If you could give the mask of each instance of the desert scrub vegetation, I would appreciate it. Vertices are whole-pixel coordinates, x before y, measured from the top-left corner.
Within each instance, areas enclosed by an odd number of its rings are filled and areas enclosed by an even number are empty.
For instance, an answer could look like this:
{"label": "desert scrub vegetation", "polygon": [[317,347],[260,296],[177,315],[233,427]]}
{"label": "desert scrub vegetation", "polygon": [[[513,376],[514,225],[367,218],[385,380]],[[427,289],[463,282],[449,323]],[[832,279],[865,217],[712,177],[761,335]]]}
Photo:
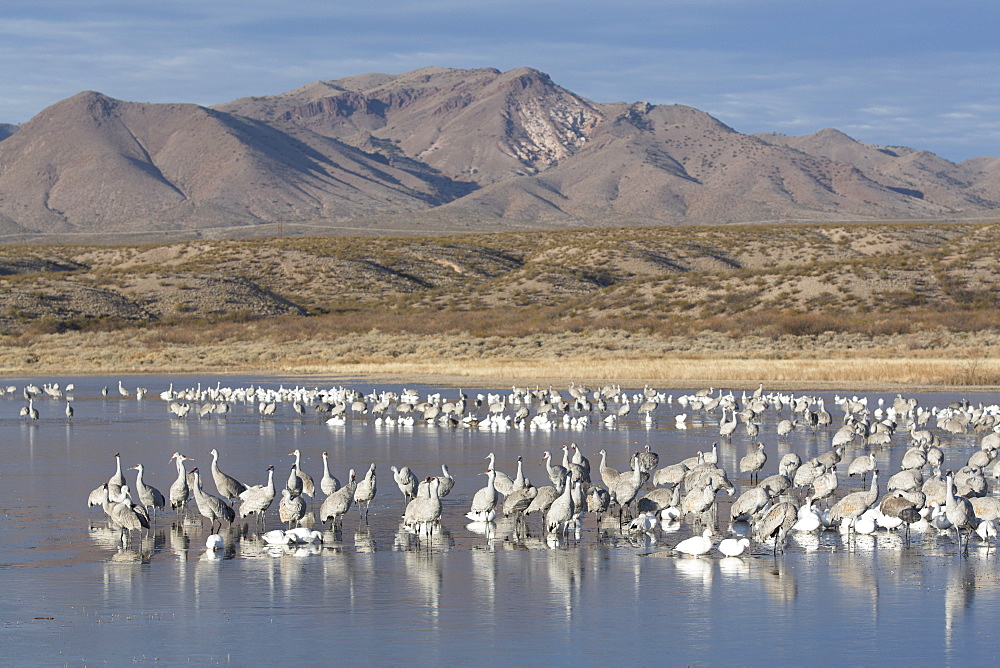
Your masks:
{"label": "desert scrub vegetation", "polygon": [[[821,336],[906,337],[934,330],[944,347],[957,334],[1000,331],[1000,267],[1000,224],[860,224],[620,228],[468,234],[437,237],[305,237],[204,241],[138,246],[0,246],[0,330],[10,336],[10,345],[24,345],[23,333],[97,333],[137,327],[161,346],[199,346],[257,338],[282,343],[306,339],[325,341],[377,332],[389,337],[463,337],[467,339],[553,337],[560,333],[619,332],[650,340],[717,335],[731,341]],[[608,349],[622,356],[630,349],[617,343]],[[376,354],[354,355],[370,362]]]}

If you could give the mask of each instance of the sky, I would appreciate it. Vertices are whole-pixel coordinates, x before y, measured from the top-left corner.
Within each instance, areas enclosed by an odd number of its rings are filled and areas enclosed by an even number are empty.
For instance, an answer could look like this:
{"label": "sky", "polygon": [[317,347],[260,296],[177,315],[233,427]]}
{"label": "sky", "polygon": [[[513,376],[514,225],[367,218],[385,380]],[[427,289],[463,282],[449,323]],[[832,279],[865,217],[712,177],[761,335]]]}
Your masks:
{"label": "sky", "polygon": [[23,123],[51,104],[88,89],[127,101],[217,104],[244,96],[280,94],[311,82],[373,72],[398,73],[429,66],[510,69],[529,66],[547,73],[555,83],[590,100],[684,104],[706,111],[741,133],[772,132],[799,136],[832,127],[869,144],[926,149],[955,162],[981,155],[1000,156],[1000,4],[993,0],[634,0],[500,0],[372,0],[348,3],[338,0],[165,0],[161,2],[94,0],[0,1],[0,122]]}

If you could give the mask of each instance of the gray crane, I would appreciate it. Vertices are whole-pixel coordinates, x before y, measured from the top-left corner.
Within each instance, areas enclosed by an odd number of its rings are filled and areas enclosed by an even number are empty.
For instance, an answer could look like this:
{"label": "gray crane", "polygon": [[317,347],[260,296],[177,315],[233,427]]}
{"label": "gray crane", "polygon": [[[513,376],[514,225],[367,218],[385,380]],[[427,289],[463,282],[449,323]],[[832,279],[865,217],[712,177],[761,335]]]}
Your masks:
{"label": "gray crane", "polygon": [[431,528],[440,521],[442,507],[437,488],[439,484],[439,480],[435,477],[426,479],[428,483],[427,492],[424,496],[418,496],[409,501],[404,511],[403,522],[408,526],[416,528]]}
{"label": "gray crane", "polygon": [[218,492],[220,496],[226,499],[235,499],[239,498],[239,494],[246,489],[245,485],[234,478],[221,471],[218,465],[218,459],[219,455],[217,449],[213,449],[209,452],[212,456],[211,472]]}
{"label": "gray crane", "polygon": [[761,543],[765,543],[770,539],[774,538],[774,554],[778,552],[779,543],[783,551],[787,533],[797,521],[797,514],[798,510],[794,504],[787,502],[780,502],[770,507],[753,525],[753,533],[755,540]]}
{"label": "gray crane", "polygon": [[876,503],[878,496],[878,469],[873,469],[870,490],[854,492],[843,497],[830,508],[830,521],[836,524],[846,519],[849,523],[848,528],[852,531],[855,522],[866,510]]}
{"label": "gray crane", "polygon": [[493,520],[495,516],[495,510],[498,500],[498,495],[495,486],[495,480],[496,476],[495,471],[491,468],[486,471],[487,483],[485,487],[478,490],[473,497],[470,509],[466,516],[474,522],[489,522]]}
{"label": "gray crane", "polygon": [[165,508],[165,499],[163,494],[156,488],[146,483],[144,479],[144,469],[142,464],[138,464],[129,470],[137,470],[136,481],[136,491],[141,504],[145,509],[153,508],[155,517],[155,510]]}
{"label": "gray crane", "polygon": [[946,478],[946,488],[945,515],[955,529],[958,542],[959,550],[963,551],[962,529],[966,529],[966,537],[964,545],[964,554],[968,554],[968,545],[971,533],[976,527],[978,523],[972,504],[967,498],[955,495],[953,474],[948,470]]}
{"label": "gray crane", "polygon": [[354,502],[358,505],[360,513],[361,504],[365,505],[364,519],[367,521],[370,505],[377,491],[376,478],[376,464],[372,462],[363,480],[358,483],[354,491]]}
{"label": "gray crane", "polygon": [[210,520],[210,531],[215,534],[215,523],[218,522],[220,530],[223,520],[231,524],[235,518],[235,512],[231,506],[223,500],[203,490],[200,472],[196,466],[190,471],[194,477],[194,486],[193,491],[196,504],[202,516]]}
{"label": "gray crane", "polygon": [[322,524],[330,521],[333,528],[337,527],[341,519],[349,510],[353,502],[357,484],[354,469],[351,469],[348,475],[347,482],[344,486],[337,489],[325,499],[321,505],[319,514]]}
{"label": "gray crane", "polygon": [[393,466],[389,467],[393,474],[393,478],[404,498],[404,508],[413,500],[417,498],[417,493],[419,482],[409,467],[404,465],[400,468]]}
{"label": "gray crane", "polygon": [[121,539],[123,546],[128,545],[128,537],[131,531],[146,529],[150,526],[148,515],[143,507],[134,504],[127,485],[122,485],[122,491],[124,495],[123,500],[110,506],[109,515],[113,522],[121,528]]}
{"label": "gray crane", "polygon": [[241,504],[239,510],[239,517],[245,518],[252,514],[256,514],[256,519],[259,524],[264,522],[264,514],[271,505],[276,493],[273,478],[274,465],[268,465],[267,470],[268,479],[266,485],[257,485],[249,487],[240,493]]}
{"label": "gray crane", "polygon": [[748,452],[739,462],[739,471],[742,473],[749,473],[751,482],[756,482],[757,477],[759,477],[759,472],[763,467],[767,458],[764,448],[764,444],[758,441],[757,445],[750,448]]}
{"label": "gray crane", "polygon": [[300,479],[302,483],[301,489],[301,493],[312,498],[315,493],[315,484],[313,478],[308,474],[302,471],[300,460],[300,449],[296,449],[288,455],[295,457],[295,466],[296,474]]}
{"label": "gray crane", "polygon": [[328,452],[322,452],[323,466],[323,474],[320,485],[321,490],[327,497],[337,490],[341,486],[339,480],[330,473],[328,461]]}
{"label": "gray crane", "polygon": [[301,494],[294,493],[286,487],[282,491],[282,498],[279,503],[279,519],[291,529],[293,524],[297,526],[300,520],[304,517],[307,507],[306,503]]}
{"label": "gray crane", "polygon": [[176,451],[171,455],[170,460],[176,461],[177,477],[169,489],[169,498],[172,509],[183,512],[190,494],[190,487],[188,483],[187,474],[184,463],[190,459]]}

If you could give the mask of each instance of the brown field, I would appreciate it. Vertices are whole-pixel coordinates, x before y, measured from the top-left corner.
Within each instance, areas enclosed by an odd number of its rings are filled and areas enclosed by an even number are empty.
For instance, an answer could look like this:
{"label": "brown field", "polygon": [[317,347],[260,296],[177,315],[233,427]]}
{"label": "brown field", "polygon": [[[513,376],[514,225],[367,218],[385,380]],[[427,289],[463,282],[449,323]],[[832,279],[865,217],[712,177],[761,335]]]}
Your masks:
{"label": "brown field", "polygon": [[929,386],[1000,387],[1000,225],[996,224],[885,224],[635,228],[398,238],[288,237],[275,239],[202,241],[140,246],[9,246],[0,248],[0,371],[6,374],[185,373],[256,373],[348,377],[369,376],[422,377],[501,385],[570,380],[689,386]]}
{"label": "brown field", "polygon": [[[517,339],[476,340],[466,336],[409,336],[374,333],[295,341],[264,337],[201,343],[162,343],[155,331],[125,330],[113,332],[44,334],[23,345],[0,345],[0,368],[5,374],[67,375],[76,374],[259,373],[281,375],[311,375],[326,378],[396,377],[459,385],[559,384],[569,381],[618,383],[628,386],[651,384],[685,387],[717,386],[751,388],[763,381],[769,388],[836,387],[995,387],[1000,385],[1000,341],[977,335],[948,348],[908,350],[909,340],[889,336],[864,349],[837,345],[835,340],[805,342],[792,337],[777,341],[760,340],[742,341],[709,332],[699,339],[656,339],[615,332],[552,335]],[[609,350],[606,343],[617,338],[633,342]]]}

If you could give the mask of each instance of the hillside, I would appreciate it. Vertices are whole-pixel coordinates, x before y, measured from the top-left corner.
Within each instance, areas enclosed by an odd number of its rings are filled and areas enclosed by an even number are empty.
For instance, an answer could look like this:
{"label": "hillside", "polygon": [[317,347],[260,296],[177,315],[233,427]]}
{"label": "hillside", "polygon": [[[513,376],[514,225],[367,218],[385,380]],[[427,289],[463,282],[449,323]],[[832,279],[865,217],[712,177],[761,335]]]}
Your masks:
{"label": "hillside", "polygon": [[152,241],[294,234],[415,234],[582,227],[816,221],[989,219],[1000,206],[1000,159],[978,158],[958,165],[919,149],[870,146],[831,129],[803,137],[741,134],[704,112],[687,106],[592,102],[559,86],[543,73],[526,67],[509,71],[427,68],[402,74],[369,74],[310,84],[284,94],[240,99],[208,108],[187,104],[148,104],[116,100],[86,91],[45,109],[23,126],[0,129],[0,241]]}
{"label": "hillside", "polygon": [[414,238],[353,238],[331,237],[202,241],[143,246],[0,246],[0,331],[13,335],[26,331],[247,321],[280,316],[322,318],[335,327],[361,331],[374,327],[435,331],[558,331],[584,323],[653,331],[687,333],[706,328],[737,331],[745,325],[772,332],[815,333],[826,330],[867,333],[916,331],[936,327],[953,330],[995,327],[1000,296],[998,224],[860,224],[845,226],[757,226],[628,228]]}

